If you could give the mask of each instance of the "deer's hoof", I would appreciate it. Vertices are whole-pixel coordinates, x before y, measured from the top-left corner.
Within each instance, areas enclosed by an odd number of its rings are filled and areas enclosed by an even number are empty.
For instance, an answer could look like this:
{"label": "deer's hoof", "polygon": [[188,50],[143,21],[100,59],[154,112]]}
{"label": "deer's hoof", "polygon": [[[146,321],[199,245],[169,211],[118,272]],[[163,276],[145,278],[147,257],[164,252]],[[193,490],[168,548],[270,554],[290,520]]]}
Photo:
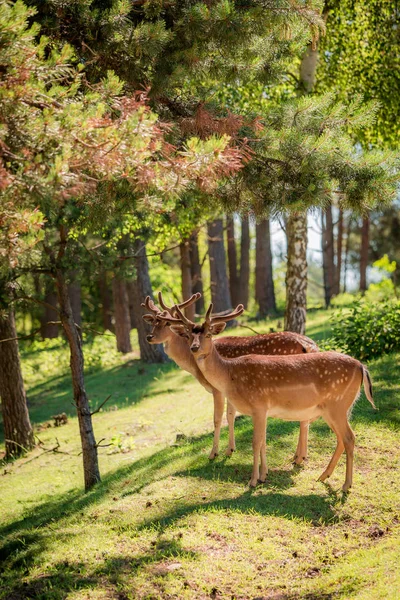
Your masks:
{"label": "deer's hoof", "polygon": [[209,456],[209,460],[213,460],[218,456],[218,452],[216,452],[212,451]]}
{"label": "deer's hoof", "polygon": [[234,452],[235,452],[235,448],[227,448],[225,452],[225,453],[227,457],[231,457]]}

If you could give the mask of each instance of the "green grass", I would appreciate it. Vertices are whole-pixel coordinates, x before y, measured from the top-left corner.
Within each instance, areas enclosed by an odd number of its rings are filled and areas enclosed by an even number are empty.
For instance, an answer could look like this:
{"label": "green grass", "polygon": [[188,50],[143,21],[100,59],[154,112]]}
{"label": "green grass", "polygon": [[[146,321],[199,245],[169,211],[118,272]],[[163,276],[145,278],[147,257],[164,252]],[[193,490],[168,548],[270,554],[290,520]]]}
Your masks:
{"label": "green grass", "polygon": [[[47,350],[40,345],[22,350],[32,420],[42,445],[22,459],[3,465],[0,474],[0,598],[10,600],[33,598],[54,600],[109,599],[275,599],[396,599],[400,597],[400,486],[398,474],[400,465],[399,354],[388,355],[369,364],[379,411],[374,413],[363,395],[353,410],[352,425],[356,434],[354,489],[346,497],[339,491],[344,479],[344,459],[340,461],[329,486],[316,482],[334,450],[334,437],[321,420],[311,426],[309,458],[304,468],[294,468],[290,460],[297,442],[298,425],[271,419],[268,425],[268,483],[250,491],[247,486],[251,470],[251,422],[245,417],[236,422],[237,451],[230,460],[221,455],[213,463],[207,459],[212,443],[212,398],[187,374],[170,365],[156,366],[141,365],[135,354],[122,358],[113,351],[113,339],[103,338],[87,354],[91,366],[86,382],[94,407],[111,392],[113,398],[94,418],[96,437],[111,445],[100,449],[101,483],[86,495],[82,490],[82,471],[77,422],[72,406],[67,354],[63,343],[52,342]],[[311,313],[308,333],[320,341],[328,336],[327,311]],[[48,427],[53,414],[64,411],[70,415],[68,424],[58,428]],[[260,332],[276,326],[274,322],[253,325]],[[227,430],[223,430],[221,450],[227,445]],[[177,433],[187,436],[176,444]]]}

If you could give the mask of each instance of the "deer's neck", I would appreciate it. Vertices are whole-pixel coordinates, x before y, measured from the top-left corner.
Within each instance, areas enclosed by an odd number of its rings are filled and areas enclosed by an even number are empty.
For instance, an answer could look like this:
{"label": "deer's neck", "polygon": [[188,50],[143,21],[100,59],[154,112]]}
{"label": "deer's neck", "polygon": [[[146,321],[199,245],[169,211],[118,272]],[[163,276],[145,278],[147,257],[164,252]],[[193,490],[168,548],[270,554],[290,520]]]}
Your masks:
{"label": "deer's neck", "polygon": [[179,367],[193,375],[199,382],[204,387],[210,392],[212,391],[211,386],[199,368],[191,352],[186,340],[174,334],[172,334],[167,342],[164,343],[164,348],[166,353]]}
{"label": "deer's neck", "polygon": [[228,385],[230,376],[229,371],[229,364],[225,359],[220,356],[213,343],[210,353],[207,355],[197,359],[197,365],[200,370],[209,383],[219,391],[224,393]]}

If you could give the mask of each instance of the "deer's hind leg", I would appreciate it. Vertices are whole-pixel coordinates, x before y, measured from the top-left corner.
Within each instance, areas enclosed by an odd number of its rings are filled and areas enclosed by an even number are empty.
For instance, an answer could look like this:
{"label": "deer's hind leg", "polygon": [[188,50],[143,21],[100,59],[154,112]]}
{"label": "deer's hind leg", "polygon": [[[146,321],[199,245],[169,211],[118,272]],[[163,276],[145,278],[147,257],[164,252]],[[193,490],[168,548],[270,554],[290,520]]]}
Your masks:
{"label": "deer's hind leg", "polygon": [[308,447],[308,441],[309,425],[311,421],[300,421],[300,427],[299,438],[295,454],[293,458],[293,462],[298,465],[302,463],[307,457]]}
{"label": "deer's hind leg", "polygon": [[265,451],[266,449],[266,413],[259,413],[253,416],[253,444],[252,442],[253,450],[253,470],[251,479],[249,483],[250,487],[256,487],[258,482],[260,481],[260,471],[259,464],[262,451],[263,453],[261,460],[261,476],[265,479],[267,474],[266,455]]}
{"label": "deer's hind leg", "polygon": [[345,482],[342,488],[343,491],[347,492],[352,484],[355,437],[353,432],[348,422],[347,413],[344,411],[338,414],[327,416],[324,415],[324,418],[328,424],[337,436],[337,447],[326,469],[319,478],[320,481],[325,481],[332,473],[336,466],[339,459],[343,453],[344,449],[346,452],[346,475]]}

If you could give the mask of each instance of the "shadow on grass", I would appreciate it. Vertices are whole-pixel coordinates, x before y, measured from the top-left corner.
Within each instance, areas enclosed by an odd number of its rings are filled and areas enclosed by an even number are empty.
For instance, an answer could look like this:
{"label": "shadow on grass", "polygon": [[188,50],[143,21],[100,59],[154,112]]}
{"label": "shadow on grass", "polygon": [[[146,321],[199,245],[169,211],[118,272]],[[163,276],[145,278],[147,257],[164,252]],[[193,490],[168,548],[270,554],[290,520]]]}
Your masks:
{"label": "shadow on grass", "polygon": [[[151,389],[152,385],[157,377],[163,377],[163,390],[157,393],[169,392],[168,385],[169,376],[178,372],[175,364],[171,362],[164,364],[147,364],[137,359],[133,359],[119,366],[88,372],[85,376],[85,382],[91,405],[95,410],[108,395],[112,395],[107,406],[122,408],[138,403],[146,397],[156,395]],[[69,416],[76,416],[76,412],[72,402],[73,398],[71,378],[69,374],[64,376],[57,376],[30,388],[27,393],[28,404],[31,422],[35,425],[51,420],[53,414],[58,414],[64,412]],[[4,436],[1,415],[0,418],[0,443],[4,443]]]}

